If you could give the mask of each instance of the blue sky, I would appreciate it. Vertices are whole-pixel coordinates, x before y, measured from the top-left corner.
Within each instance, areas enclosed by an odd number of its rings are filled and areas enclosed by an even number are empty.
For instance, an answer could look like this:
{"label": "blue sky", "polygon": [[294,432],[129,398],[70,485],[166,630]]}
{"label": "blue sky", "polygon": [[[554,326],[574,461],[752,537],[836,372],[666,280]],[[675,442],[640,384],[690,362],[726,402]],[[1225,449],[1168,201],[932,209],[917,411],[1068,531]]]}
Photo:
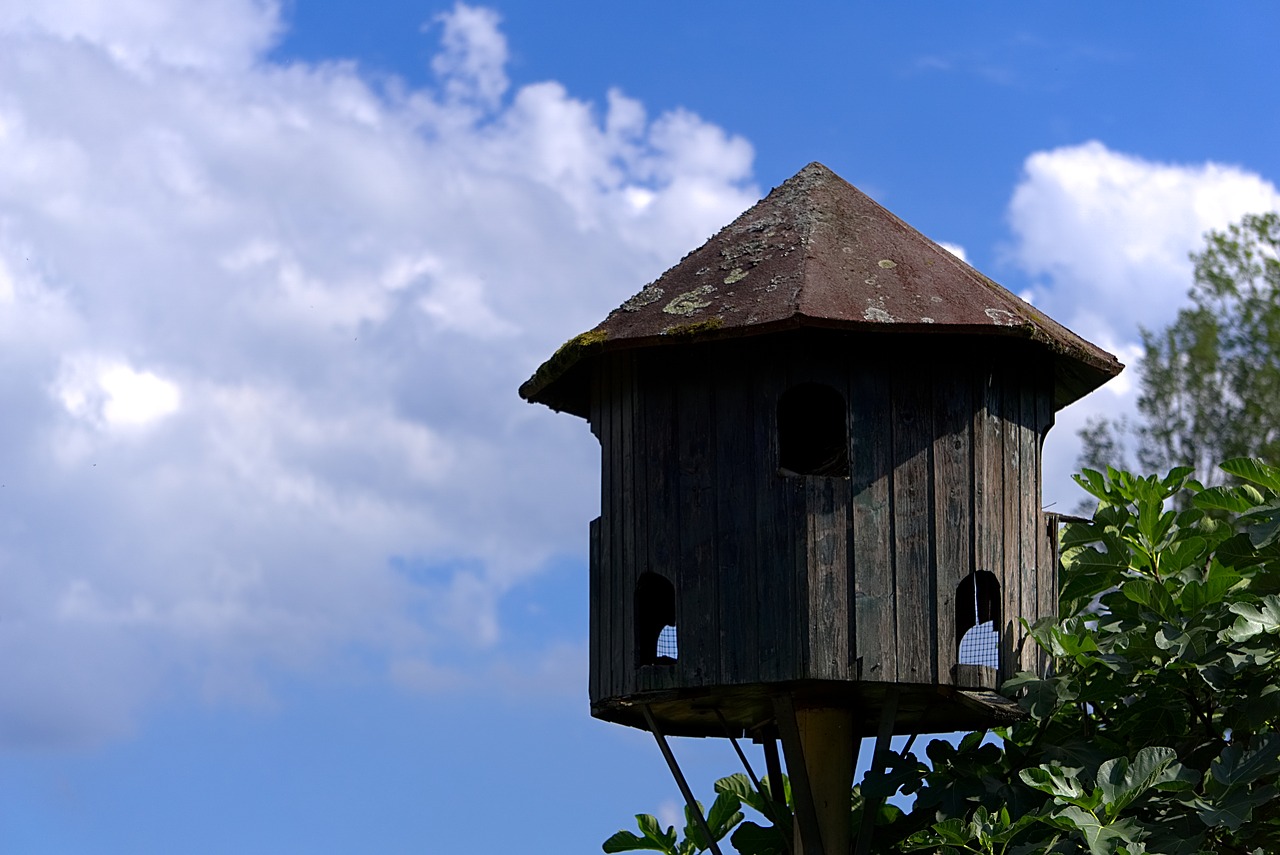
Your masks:
{"label": "blue sky", "polygon": [[[818,159],[991,276],[1132,363],[1139,329],[1167,323],[1184,299],[1198,236],[1252,211],[1280,208],[1274,47],[1280,16],[1270,4],[804,3],[495,4],[118,0],[108,16],[94,0],[10,0],[0,11],[0,486],[0,851],[7,853],[590,852],[638,811],[672,815],[678,795],[649,736],[591,720],[586,705],[586,526],[598,506],[593,442],[582,422],[520,403],[514,389],[559,342],[585,328],[806,163]],[[1089,414],[1131,411],[1134,378],[1126,376],[1061,414],[1047,448],[1046,501],[1072,506],[1073,433]],[[676,749],[701,792],[737,766],[727,743],[680,740]]]}

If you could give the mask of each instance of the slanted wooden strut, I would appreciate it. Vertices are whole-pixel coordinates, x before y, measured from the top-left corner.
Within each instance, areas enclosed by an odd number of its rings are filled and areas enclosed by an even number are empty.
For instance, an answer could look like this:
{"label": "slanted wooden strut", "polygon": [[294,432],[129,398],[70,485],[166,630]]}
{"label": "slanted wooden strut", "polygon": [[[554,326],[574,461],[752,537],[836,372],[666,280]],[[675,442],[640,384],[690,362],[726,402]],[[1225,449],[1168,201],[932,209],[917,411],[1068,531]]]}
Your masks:
{"label": "slanted wooden strut", "polygon": [[[743,766],[753,787],[760,796],[766,817],[776,827],[780,826],[779,819],[774,810],[774,793],[778,795],[779,800],[785,801],[780,773],[770,781],[770,791],[766,792],[750,764],[737,739],[720,709],[715,707],[714,711]],[[787,852],[791,853],[791,840],[785,840]],[[774,746],[774,754],[776,763],[776,746]]]}
{"label": "slanted wooden strut", "polygon": [[[887,691],[881,713],[881,719],[872,761],[871,774],[883,773],[884,765],[884,755],[890,748],[897,712],[899,693],[898,686],[892,686]],[[859,828],[856,855],[869,855],[875,821],[880,805],[880,799],[864,798],[863,814]]]}
{"label": "slanted wooden strut", "polygon": [[713,855],[723,855],[714,838],[700,807],[695,798],[665,738],[651,712],[649,705],[645,704],[641,708],[649,729],[654,736],[692,815],[705,835]]}

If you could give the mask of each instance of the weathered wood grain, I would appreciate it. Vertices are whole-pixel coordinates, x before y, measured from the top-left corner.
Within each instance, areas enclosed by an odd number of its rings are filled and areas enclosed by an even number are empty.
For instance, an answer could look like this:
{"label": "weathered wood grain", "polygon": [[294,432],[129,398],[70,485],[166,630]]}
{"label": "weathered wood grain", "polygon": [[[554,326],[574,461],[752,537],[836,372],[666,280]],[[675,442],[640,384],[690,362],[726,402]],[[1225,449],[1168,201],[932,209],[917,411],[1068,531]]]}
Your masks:
{"label": "weathered wood grain", "polygon": [[850,370],[851,486],[852,528],[852,565],[855,611],[854,615],[856,678],[870,682],[892,682],[898,678],[895,624],[892,477],[892,408],[887,374],[863,352],[851,355]]}
{"label": "weathered wood grain", "polygon": [[604,570],[601,564],[600,530],[601,518],[597,517],[589,523],[589,562],[588,566],[589,586],[589,627],[588,632],[589,650],[589,698],[593,703],[604,697],[600,682],[609,665],[602,657],[602,645],[601,640],[602,622],[608,618],[603,614],[602,601],[602,578]]}
{"label": "weathered wood grain", "polygon": [[[1019,463],[1020,553],[1021,596],[1019,614],[1032,621],[1039,611],[1039,588],[1040,578],[1038,555],[1040,497],[1039,488],[1040,468],[1037,402],[1038,392],[1035,386],[1036,365],[1033,359],[1028,358],[1018,376],[1022,391],[1018,433],[1020,445]],[[1018,625],[1017,629],[1021,650],[1020,667],[1025,670],[1036,670],[1039,659],[1039,648]]]}
{"label": "weathered wood grain", "polygon": [[716,490],[713,480],[714,455],[713,442],[712,380],[710,367],[705,360],[683,349],[675,398],[678,437],[679,541],[682,610],[700,622],[698,635],[707,640],[706,644],[691,648],[682,655],[682,673],[696,685],[711,685],[720,678],[719,661],[720,627],[715,533],[716,511]]}
{"label": "weathered wood grain", "polygon": [[1017,618],[1021,613],[1022,592],[1021,483],[1021,464],[1020,423],[1022,390],[1016,379],[1013,367],[1006,366],[1000,374],[1003,391],[1002,400],[1003,438],[1002,478],[1004,491],[1003,526],[1004,562],[1001,573],[1003,602],[1002,606],[1003,624],[1000,629],[1003,652],[1002,664],[1009,675],[1020,669],[1022,648]]}
{"label": "weathered wood grain", "polygon": [[[637,572],[654,572],[671,581],[676,591],[676,625],[680,647],[696,646],[696,627],[685,620],[686,604],[680,594],[684,587],[681,570],[674,556],[679,544],[674,542],[678,536],[678,471],[676,459],[677,443],[675,433],[674,389],[669,355],[665,353],[636,364],[637,395],[633,422],[637,431],[637,448],[644,474],[637,474],[636,510],[641,517],[637,525],[638,546],[644,555],[644,564]],[[683,672],[683,663],[676,662],[676,671]]]}
{"label": "weathered wood grain", "polygon": [[601,593],[599,605],[604,619],[600,639],[602,658],[608,665],[600,680],[600,690],[606,696],[614,696],[628,687],[623,683],[634,664],[626,661],[617,637],[623,631],[622,616],[618,608],[620,561],[616,531],[620,522],[616,499],[618,473],[618,432],[616,426],[616,397],[611,360],[603,360],[597,370],[597,385],[600,391],[596,404],[600,414],[602,449],[600,551],[601,557]]}
{"label": "weathered wood grain", "polygon": [[804,477],[807,525],[806,552],[808,603],[808,641],[806,677],[820,679],[847,679],[849,675],[849,622],[846,610],[848,601],[847,518],[849,503],[849,483],[847,478],[817,477]]}
{"label": "weathered wood grain", "polygon": [[[1037,549],[1037,587],[1038,599],[1036,617],[1045,617],[1057,614],[1058,605],[1058,564],[1056,526],[1041,512],[1041,519],[1039,524],[1040,536]],[[1040,365],[1037,379],[1037,466],[1037,508],[1043,507],[1043,447],[1045,439],[1055,420],[1052,397],[1053,383],[1052,365],[1045,359]],[[1037,661],[1037,673],[1047,674],[1052,660],[1047,652],[1040,651]]]}
{"label": "weathered wood grain", "polygon": [[973,404],[969,365],[940,366],[934,376],[933,464],[935,536],[937,612],[936,630],[937,672],[939,681],[948,682],[957,661],[959,639],[956,623],[956,598],[959,585],[973,570],[971,534],[973,515],[973,457],[971,447],[971,428],[973,421]]}
{"label": "weathered wood grain", "polygon": [[1003,384],[993,365],[989,364],[987,369],[977,375],[978,387],[974,420],[975,521],[974,528],[976,569],[989,571],[995,575],[1001,587],[1001,619],[995,627],[1000,634],[1002,671],[1011,661],[1009,623],[1011,615],[1007,606],[1007,580],[1004,568],[1004,517],[1005,509]]}
{"label": "weathered wood grain", "polygon": [[898,682],[927,683],[937,680],[935,632],[938,624],[933,566],[932,465],[931,458],[933,421],[931,407],[931,388],[927,381],[926,366],[906,362],[895,367],[893,382],[893,502]]}
{"label": "weathered wood grain", "polygon": [[[957,590],[975,569],[992,571],[1000,583],[1001,679],[1020,667],[1042,668],[1048,663],[1032,645],[1011,649],[1023,637],[1018,617],[1036,618],[1056,604],[1056,558],[1039,504],[1041,441],[1052,416],[1050,361],[1021,358],[1022,350],[999,348],[905,354],[848,336],[796,336],[757,342],[680,343],[660,353],[639,350],[611,353],[596,362],[590,425],[601,441],[601,513],[590,527],[591,699],[625,704],[646,693],[666,692],[659,708],[679,703],[675,690],[716,689],[718,698],[734,687],[768,696],[768,686],[791,681],[865,682],[850,698],[894,684],[990,683],[985,675],[958,667]],[[779,469],[777,404],[786,390],[809,383],[826,384],[847,397],[849,474],[798,475]],[[637,665],[636,584],[644,572],[658,573],[675,584],[679,655],[677,662]],[[680,721],[694,729],[707,712],[693,705]]]}
{"label": "weathered wood grain", "polygon": [[634,353],[625,352],[616,355],[614,382],[617,395],[616,428],[619,434],[617,448],[619,468],[621,476],[617,491],[616,504],[619,514],[619,554],[623,557],[619,573],[619,584],[625,594],[620,604],[625,628],[622,634],[625,659],[632,663],[637,662],[641,652],[637,644],[637,629],[635,595],[639,576],[644,572],[642,544],[638,541],[636,527],[638,487],[637,467],[642,466],[634,426]]}
{"label": "weathered wood grain", "polygon": [[785,478],[779,471],[778,454],[777,404],[787,386],[787,376],[784,364],[775,346],[759,352],[752,360],[759,404],[753,427],[754,442],[758,455],[755,473],[756,511],[755,547],[758,557],[755,592],[759,605],[756,622],[760,681],[773,682],[794,679],[797,673],[793,657],[799,645],[796,636],[799,606],[794,597],[795,579],[801,568],[796,566],[794,542],[797,536],[795,522],[794,479]]}
{"label": "weathered wood grain", "polygon": [[753,431],[744,429],[756,419],[755,392],[743,367],[746,356],[737,348],[716,349],[711,361],[715,387],[714,400],[716,530],[720,633],[719,667],[721,678],[727,682],[755,682],[758,671],[756,618],[759,604],[754,595],[757,569],[756,534],[755,470],[757,457]]}

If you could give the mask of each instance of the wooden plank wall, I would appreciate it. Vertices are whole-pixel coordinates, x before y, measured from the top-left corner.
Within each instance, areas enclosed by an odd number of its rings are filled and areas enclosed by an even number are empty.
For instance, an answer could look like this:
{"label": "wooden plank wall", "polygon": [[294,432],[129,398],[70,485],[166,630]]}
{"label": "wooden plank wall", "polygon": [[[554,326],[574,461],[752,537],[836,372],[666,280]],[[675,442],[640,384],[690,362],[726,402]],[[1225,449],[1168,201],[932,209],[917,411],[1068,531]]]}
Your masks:
{"label": "wooden plank wall", "polygon": [[1030,359],[1020,363],[1000,364],[985,372],[979,383],[982,405],[974,416],[974,474],[985,473],[984,480],[975,480],[974,551],[976,569],[993,571],[1000,583],[1002,619],[999,626],[1003,680],[1019,670],[1040,668],[1041,662],[1031,643],[1026,641],[1018,617],[1032,618],[1056,607],[1056,570],[1041,560],[1044,551],[1040,545],[1041,447],[1047,417],[1051,423],[1051,382],[1044,361]]}
{"label": "wooden plank wall", "polygon": [[602,642],[602,621],[608,618],[602,614],[603,590],[605,567],[601,553],[601,527],[602,517],[598,517],[589,523],[589,698],[594,702],[606,696],[606,689],[600,684],[608,666],[608,651],[604,650]]}
{"label": "wooden plank wall", "polygon": [[[682,345],[663,352],[617,353],[600,360],[593,389],[592,429],[602,440],[601,517],[591,525],[591,697],[595,700],[672,687],[784,681],[804,678],[915,683],[951,683],[956,656],[955,594],[972,568],[994,572],[1001,583],[1004,678],[1020,667],[1040,668],[1046,664],[1030,644],[1015,652],[1021,632],[1017,616],[1051,613],[1056,604],[1056,564],[1040,509],[1040,445],[1053,413],[1048,360],[972,359],[891,362],[871,358],[868,349],[844,346],[796,347],[794,340],[771,347]],[[782,476],[777,469],[776,403],[787,388],[803,382],[827,382],[845,395],[848,406],[849,478]],[[680,656],[674,667],[636,668],[633,598],[640,572],[658,572],[676,584]]]}
{"label": "wooden plank wall", "polygon": [[[1038,600],[1035,614],[1041,617],[1056,615],[1058,610],[1058,573],[1059,561],[1056,525],[1046,513],[1040,511],[1036,524],[1038,530],[1036,560],[1038,583]],[[1051,366],[1047,363],[1040,368],[1044,375],[1037,382],[1042,391],[1037,398],[1035,426],[1038,434],[1036,448],[1037,508],[1043,508],[1043,446],[1047,434],[1054,424],[1055,416],[1051,391],[1053,382]],[[1048,674],[1052,663],[1052,656],[1039,650],[1035,664],[1035,671],[1042,675]]]}
{"label": "wooden plank wall", "polygon": [[1008,676],[1020,669],[1019,658],[1021,651],[1018,617],[1021,613],[1022,583],[1022,552],[1020,490],[1021,443],[1020,439],[1021,391],[1017,382],[1011,382],[1010,373],[1006,370],[999,375],[997,380],[1002,386],[1000,417],[1002,421],[1002,443],[1001,474],[1004,493],[1002,502],[1003,532],[1003,561],[996,572],[1001,581],[1003,623],[999,629],[1001,634],[1003,677]]}
{"label": "wooden plank wall", "polygon": [[614,591],[618,571],[614,532],[619,517],[613,506],[615,470],[614,460],[616,440],[613,417],[610,362],[602,362],[593,379],[592,431],[601,440],[601,514],[597,531],[595,555],[599,563],[599,570],[591,574],[590,609],[593,616],[594,636],[591,643],[593,678],[591,682],[593,702],[617,694],[620,663],[614,641],[618,629],[613,611]]}
{"label": "wooden plank wall", "polygon": [[[1034,378],[1034,364],[1024,362],[1014,379],[1020,384],[1021,413],[1018,422],[1019,461],[1021,465],[1018,502],[1020,527],[1018,532],[1020,553],[1019,573],[1021,582],[1019,616],[1033,621],[1039,612],[1038,542],[1040,538],[1040,434],[1037,423],[1037,390],[1031,385]],[[1022,628],[1020,623],[1016,623],[1012,630],[1017,636],[1020,670],[1035,670],[1038,663],[1037,647]]]}
{"label": "wooden plank wall", "polygon": [[1025,580],[1022,570],[1025,539],[1022,535],[1021,492],[1021,462],[1022,448],[1021,435],[1022,391],[1011,371],[1007,370],[999,378],[1003,382],[1001,415],[1003,420],[1003,517],[1004,561],[997,574],[1001,580],[1003,624],[1000,628],[1003,653],[1002,664],[1006,677],[1021,669],[1020,658],[1023,648],[1018,618],[1022,613],[1022,591]]}
{"label": "wooden plank wall", "polygon": [[972,530],[974,499],[974,461],[971,430],[973,419],[973,392],[969,366],[950,364],[937,367],[934,374],[933,453],[936,583],[937,611],[936,628],[937,681],[943,683],[950,682],[957,659],[956,594],[961,581],[970,574],[973,566]]}
{"label": "wooden plank wall", "polygon": [[889,378],[882,372],[866,370],[865,358],[855,354],[851,359],[849,388],[851,440],[851,537],[855,638],[853,654],[856,665],[854,678],[874,682],[893,682],[898,679],[892,538],[894,530],[892,483],[892,411]]}
{"label": "wooden plank wall", "polygon": [[[643,476],[638,473],[636,510],[645,519],[636,529],[643,532],[643,540],[638,545],[638,554],[645,562],[635,572],[655,572],[666,578],[679,590],[679,537],[678,517],[680,505],[675,389],[666,379],[668,355],[636,362],[636,412],[632,422],[636,434],[633,441]],[[677,595],[676,606],[676,625],[681,649],[689,646],[685,633],[696,626],[696,622],[682,620],[682,602]]]}
{"label": "wooden plank wall", "polygon": [[751,354],[738,347],[716,348],[709,359],[714,383],[715,489],[718,602],[709,605],[719,613],[719,679],[726,683],[757,683],[759,671],[757,618],[761,603],[755,595],[760,559],[756,549],[756,468],[767,464],[759,460],[754,431],[747,428],[765,414],[758,412]]}
{"label": "wooden plank wall", "polygon": [[[852,556],[851,477],[787,476],[780,478],[792,490],[795,525],[802,536],[795,549],[796,596],[804,617],[798,637],[804,646],[798,673],[816,679],[847,680],[855,678],[854,640],[858,631],[851,560]],[[804,346],[785,349],[773,358],[787,364],[787,389],[803,384],[821,384],[836,390],[844,402],[846,449],[851,471],[853,463],[850,377],[851,373],[850,350],[845,342],[821,337],[808,340]]]}
{"label": "wooden plank wall", "polygon": [[[991,366],[976,373],[975,406],[973,417],[974,491],[973,532],[974,552],[974,569],[995,573],[1004,593],[1006,585],[1004,570],[1004,502],[1005,492],[1003,395],[1004,389],[999,376]],[[1006,603],[1002,597],[1002,623],[996,627],[1001,632],[1001,662],[1010,662],[1009,639],[1003,621],[1008,618]]]}
{"label": "wooden plank wall", "polygon": [[851,679],[851,668],[848,543],[849,483],[847,478],[804,477],[806,516],[807,611],[809,615],[804,676],[816,679]]}
{"label": "wooden plank wall", "polygon": [[682,616],[689,642],[683,647],[677,667],[686,683],[692,685],[714,684],[720,676],[719,663],[720,617],[717,604],[720,596],[718,574],[714,571],[719,559],[715,537],[717,504],[713,476],[716,457],[713,442],[714,409],[712,369],[706,360],[681,358],[679,365],[671,368],[681,378],[675,394],[677,447],[675,470],[679,493],[678,505],[679,547],[677,608]]}
{"label": "wooden plank wall", "polygon": [[926,366],[907,362],[898,364],[894,372],[892,441],[894,465],[892,483],[893,514],[894,588],[897,602],[895,633],[899,683],[931,683],[936,681],[936,639],[938,623],[933,556],[934,540],[931,455],[933,424],[931,387]]}
{"label": "wooden plank wall", "polygon": [[635,504],[644,494],[639,487],[643,484],[643,456],[632,452],[644,442],[637,434],[635,423],[636,385],[634,353],[622,353],[615,358],[613,383],[617,393],[614,399],[616,473],[620,476],[614,498],[614,508],[619,515],[616,527],[620,560],[618,578],[620,591],[615,591],[612,609],[622,628],[620,643],[620,661],[634,666],[638,652],[636,648],[633,593],[636,589],[639,575],[647,569],[642,559],[643,522]]}
{"label": "wooden plank wall", "polygon": [[778,457],[778,436],[775,405],[770,409],[769,402],[776,402],[788,386],[788,377],[783,360],[765,354],[751,362],[758,382],[757,391],[764,404],[757,413],[753,432],[760,463],[755,472],[756,533],[754,545],[759,558],[755,589],[759,610],[757,616],[757,638],[759,662],[759,679],[763,682],[775,682],[792,679],[801,669],[801,652],[796,641],[809,613],[807,601],[799,600],[799,569],[794,532],[798,523],[803,524],[805,505],[803,482],[798,479],[779,478],[776,468]]}

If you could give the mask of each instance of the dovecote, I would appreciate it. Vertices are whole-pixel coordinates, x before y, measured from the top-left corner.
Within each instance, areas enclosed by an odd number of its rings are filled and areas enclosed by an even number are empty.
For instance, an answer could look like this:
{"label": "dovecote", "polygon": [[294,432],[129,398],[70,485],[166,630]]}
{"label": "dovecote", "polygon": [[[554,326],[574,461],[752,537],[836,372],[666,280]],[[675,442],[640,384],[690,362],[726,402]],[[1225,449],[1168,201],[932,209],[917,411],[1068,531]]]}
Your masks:
{"label": "dovecote", "polygon": [[1020,625],[1057,610],[1057,561],[1053,527],[1041,509],[1041,448],[1057,410],[1102,384],[1122,368],[1113,357],[1064,328],[919,233],[820,164],[811,164],[609,315],[600,325],[568,342],[521,387],[522,397],[587,419],[601,446],[601,514],[590,526],[590,695],[593,716],[645,727],[644,709],[667,734],[710,735],[753,731],[773,721],[781,693],[797,708],[848,709],[859,733],[874,733],[891,688],[898,732],[950,731],[998,724],[1013,714],[992,690],[1016,670],[1042,671],[1048,666]]}

